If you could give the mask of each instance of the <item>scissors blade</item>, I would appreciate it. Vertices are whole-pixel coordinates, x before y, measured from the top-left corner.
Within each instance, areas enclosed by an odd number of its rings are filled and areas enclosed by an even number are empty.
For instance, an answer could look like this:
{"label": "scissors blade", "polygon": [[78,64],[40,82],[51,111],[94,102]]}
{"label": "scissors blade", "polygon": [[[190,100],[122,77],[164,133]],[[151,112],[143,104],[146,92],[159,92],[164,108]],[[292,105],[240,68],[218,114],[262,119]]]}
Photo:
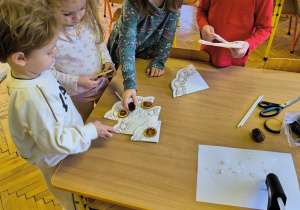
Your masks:
{"label": "scissors blade", "polygon": [[279,105],[282,107],[286,107],[295,103],[299,101],[300,99],[300,97],[296,97],[298,98],[295,98],[283,103],[284,104]]}

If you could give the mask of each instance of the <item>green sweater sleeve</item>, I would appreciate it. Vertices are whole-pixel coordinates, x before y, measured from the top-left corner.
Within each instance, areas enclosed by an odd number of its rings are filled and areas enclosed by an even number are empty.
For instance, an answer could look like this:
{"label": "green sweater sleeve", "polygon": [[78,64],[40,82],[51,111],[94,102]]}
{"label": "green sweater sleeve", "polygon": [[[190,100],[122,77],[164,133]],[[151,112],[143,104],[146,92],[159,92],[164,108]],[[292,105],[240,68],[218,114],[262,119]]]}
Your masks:
{"label": "green sweater sleeve", "polygon": [[162,35],[158,44],[158,47],[155,55],[154,56],[153,60],[148,67],[148,68],[152,68],[152,67],[164,70],[164,64],[167,60],[169,57],[170,51],[172,47],[175,34],[177,26],[177,23],[179,18],[179,14],[173,12],[168,22],[165,27]]}
{"label": "green sweater sleeve", "polygon": [[135,62],[136,39],[137,29],[137,24],[139,12],[137,8],[128,1],[124,1],[122,9],[122,13],[121,18],[122,18],[122,22],[120,30],[119,47],[120,59],[120,63],[122,72],[124,88],[125,90],[130,89],[137,89],[136,85]]}

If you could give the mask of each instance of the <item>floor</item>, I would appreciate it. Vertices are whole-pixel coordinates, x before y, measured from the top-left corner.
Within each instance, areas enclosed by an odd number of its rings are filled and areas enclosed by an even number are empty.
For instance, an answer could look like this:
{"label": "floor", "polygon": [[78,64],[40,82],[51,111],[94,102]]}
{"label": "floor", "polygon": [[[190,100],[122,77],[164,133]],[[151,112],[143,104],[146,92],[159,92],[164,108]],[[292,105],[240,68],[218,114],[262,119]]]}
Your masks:
{"label": "floor", "polygon": [[[40,173],[35,166],[30,165],[18,155],[10,137],[7,119],[7,113],[9,97],[7,93],[6,79],[0,85],[0,210],[11,210],[26,209],[30,210],[41,209],[49,210],[54,209],[62,209],[57,202],[47,189]],[[183,6],[181,13],[181,23],[178,29],[177,47],[191,49],[200,49],[200,44],[197,42],[199,38],[199,33],[195,18],[196,9],[192,6]],[[288,19],[281,18],[276,33],[269,57],[300,58],[300,43],[297,45],[294,53],[290,54],[291,35],[287,35],[288,27]],[[264,55],[267,44],[267,40],[251,53],[246,66],[256,68],[262,68],[264,63]],[[116,205],[100,201],[89,200],[90,206],[96,209],[107,210],[125,210],[126,208]],[[109,17],[103,17],[103,9],[101,6],[100,11],[102,22],[107,32],[108,30]],[[116,4],[113,9],[117,8]],[[106,39],[109,38],[107,34]]]}

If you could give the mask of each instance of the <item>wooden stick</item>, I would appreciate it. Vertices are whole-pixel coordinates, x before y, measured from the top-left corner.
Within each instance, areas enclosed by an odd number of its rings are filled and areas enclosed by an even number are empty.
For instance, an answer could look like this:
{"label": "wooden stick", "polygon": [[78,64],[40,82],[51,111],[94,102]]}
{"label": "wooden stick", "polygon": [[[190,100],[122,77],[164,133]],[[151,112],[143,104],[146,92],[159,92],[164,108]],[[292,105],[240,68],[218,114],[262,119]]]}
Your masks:
{"label": "wooden stick", "polygon": [[263,96],[259,96],[258,98],[247,113],[238,125],[237,127],[241,127],[249,117],[257,105],[262,99],[264,96],[262,95]]}
{"label": "wooden stick", "polygon": [[96,75],[99,77],[100,77],[112,72],[114,70],[112,69],[110,70],[109,70],[105,72],[101,72],[98,74]]}

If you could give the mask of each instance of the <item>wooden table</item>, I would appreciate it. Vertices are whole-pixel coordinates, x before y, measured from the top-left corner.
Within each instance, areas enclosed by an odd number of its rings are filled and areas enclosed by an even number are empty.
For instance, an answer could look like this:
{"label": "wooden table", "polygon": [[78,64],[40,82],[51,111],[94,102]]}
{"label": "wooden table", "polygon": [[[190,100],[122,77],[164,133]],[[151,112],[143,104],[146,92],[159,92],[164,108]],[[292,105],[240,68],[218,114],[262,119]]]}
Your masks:
{"label": "wooden table", "polygon": [[[132,142],[129,135],[116,134],[108,141],[93,141],[90,149],[84,153],[67,157],[62,163],[52,180],[53,185],[58,188],[102,200],[134,208],[165,210],[220,209],[242,209],[236,207],[206,203],[196,202],[197,162],[198,145],[211,145],[258,150],[292,153],[299,181],[300,173],[300,148],[291,148],[286,139],[277,134],[268,133],[262,125],[266,119],[259,117],[260,108],[256,108],[243,127],[237,128],[238,124],[259,96],[264,94],[264,100],[281,103],[299,96],[300,84],[300,73],[281,72],[273,70],[252,69],[243,67],[214,68],[208,63],[170,58],[166,63],[166,70],[164,76],[157,78],[147,78],[144,72],[150,61],[137,59],[137,83],[139,96],[155,96],[154,104],[162,107],[159,119],[162,123],[159,143]],[[192,63],[210,87],[208,89],[173,99],[170,85],[178,70],[186,67]],[[89,121],[99,120],[105,124],[112,126],[117,122],[103,119],[104,114],[119,100],[113,92],[123,93],[123,88],[121,75],[119,71],[117,76],[113,79],[91,115]],[[252,139],[251,130],[258,127],[265,133],[267,139],[262,143],[257,143]],[[300,110],[300,102],[284,109],[276,118],[283,121],[285,112]]]}

